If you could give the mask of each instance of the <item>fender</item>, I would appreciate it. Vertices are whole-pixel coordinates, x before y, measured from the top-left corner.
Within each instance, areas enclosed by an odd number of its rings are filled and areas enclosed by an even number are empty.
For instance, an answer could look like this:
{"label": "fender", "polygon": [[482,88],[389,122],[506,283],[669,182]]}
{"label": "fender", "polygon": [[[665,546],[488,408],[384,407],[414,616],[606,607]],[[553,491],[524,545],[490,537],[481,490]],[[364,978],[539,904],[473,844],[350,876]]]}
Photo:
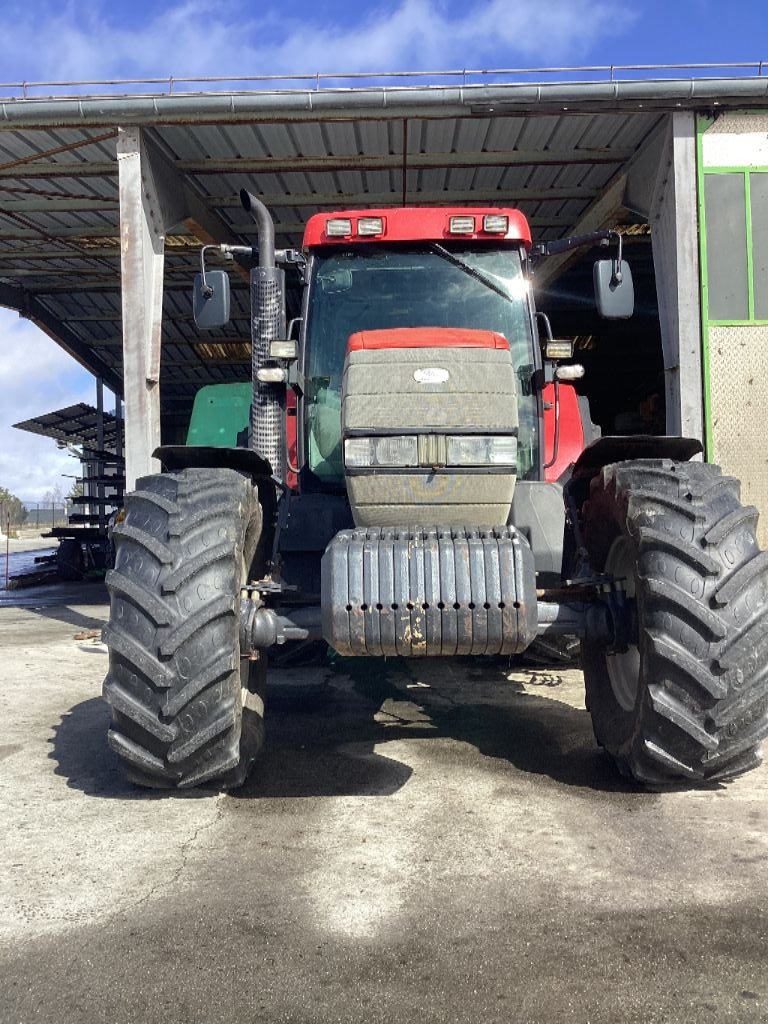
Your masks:
{"label": "fender", "polygon": [[574,465],[571,477],[562,489],[566,516],[563,547],[563,579],[588,571],[583,561],[586,557],[581,531],[581,510],[590,492],[590,483],[603,467],[617,462],[659,458],[685,462],[704,451],[700,440],[678,436],[656,435],[604,436],[587,446],[582,452]]}
{"label": "fender", "polygon": [[185,445],[163,445],[153,450],[153,457],[159,459],[165,471],[170,472],[191,468],[226,468],[234,470],[250,477],[258,493],[264,516],[265,523],[273,523],[276,514],[277,504],[276,489],[280,486],[273,477],[270,463],[251,449],[224,447]]}
{"label": "fender", "polygon": [[678,461],[688,461],[696,455],[703,452],[702,443],[697,439],[665,435],[604,436],[590,444],[581,452],[573,468],[573,478],[591,477],[606,465],[617,462],[643,459],[666,458]]}
{"label": "fender", "polygon": [[198,445],[163,445],[153,450],[153,457],[160,460],[165,470],[171,472],[188,468],[230,468],[249,475],[254,481],[260,477],[272,478],[272,469],[270,463],[255,452],[248,448],[219,447]]}

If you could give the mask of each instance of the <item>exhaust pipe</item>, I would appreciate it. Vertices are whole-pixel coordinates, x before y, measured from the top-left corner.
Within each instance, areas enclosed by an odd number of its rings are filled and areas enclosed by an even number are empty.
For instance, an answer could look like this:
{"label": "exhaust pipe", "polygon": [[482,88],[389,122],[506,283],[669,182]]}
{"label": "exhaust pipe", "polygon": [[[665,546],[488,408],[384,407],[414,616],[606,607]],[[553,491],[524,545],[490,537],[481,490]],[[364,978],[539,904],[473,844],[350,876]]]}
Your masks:
{"label": "exhaust pipe", "polygon": [[251,270],[252,387],[253,391],[251,418],[251,447],[270,462],[274,475],[282,481],[284,476],[285,456],[285,419],[284,412],[285,390],[283,385],[259,382],[257,371],[277,363],[269,357],[270,341],[285,337],[286,325],[284,271],[275,266],[275,234],[273,220],[266,206],[248,190],[242,189],[239,194],[243,208],[251,214],[258,227],[258,244],[259,266]]}
{"label": "exhaust pipe", "polygon": [[259,266],[266,268],[275,268],[275,241],[274,224],[268,209],[262,201],[245,189],[240,189],[240,196],[241,203],[244,209],[251,214],[258,227],[258,244]]}

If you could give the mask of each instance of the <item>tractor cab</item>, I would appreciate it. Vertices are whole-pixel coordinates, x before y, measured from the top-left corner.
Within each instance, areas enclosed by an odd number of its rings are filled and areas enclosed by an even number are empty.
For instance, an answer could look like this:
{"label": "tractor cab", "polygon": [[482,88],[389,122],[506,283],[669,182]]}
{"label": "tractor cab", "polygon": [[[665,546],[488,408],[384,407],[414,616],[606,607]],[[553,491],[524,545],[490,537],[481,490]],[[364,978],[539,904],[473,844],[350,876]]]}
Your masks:
{"label": "tractor cab", "polygon": [[[531,243],[528,224],[518,210],[506,209],[402,209],[317,214],[308,222],[303,241],[308,260],[302,339],[303,393],[299,412],[304,431],[306,484],[311,487],[344,485],[344,454],[342,442],[342,381],[350,337],[361,333],[430,330],[432,354],[439,360],[439,349],[456,347],[456,330],[491,332],[507,340],[514,372],[519,425],[516,472],[522,479],[540,474],[540,397],[533,386],[533,375],[542,364],[535,338],[528,255]],[[422,382],[425,395],[435,392],[441,382],[434,380]],[[448,379],[441,391],[454,395]],[[408,337],[401,335],[401,348],[409,347]],[[386,359],[380,367],[386,374]]]}

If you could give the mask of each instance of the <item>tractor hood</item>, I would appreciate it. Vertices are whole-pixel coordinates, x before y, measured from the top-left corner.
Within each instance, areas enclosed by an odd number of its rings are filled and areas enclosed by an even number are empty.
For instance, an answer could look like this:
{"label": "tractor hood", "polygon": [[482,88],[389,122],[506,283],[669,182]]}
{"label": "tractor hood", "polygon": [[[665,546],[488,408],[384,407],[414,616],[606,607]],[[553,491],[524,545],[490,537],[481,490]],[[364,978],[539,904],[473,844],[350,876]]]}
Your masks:
{"label": "tractor hood", "polygon": [[441,328],[417,328],[359,332],[349,337],[342,386],[342,446],[347,487],[355,523],[361,526],[418,525],[422,526],[503,525],[509,518],[517,468],[517,383],[509,345],[502,335],[489,331]]}

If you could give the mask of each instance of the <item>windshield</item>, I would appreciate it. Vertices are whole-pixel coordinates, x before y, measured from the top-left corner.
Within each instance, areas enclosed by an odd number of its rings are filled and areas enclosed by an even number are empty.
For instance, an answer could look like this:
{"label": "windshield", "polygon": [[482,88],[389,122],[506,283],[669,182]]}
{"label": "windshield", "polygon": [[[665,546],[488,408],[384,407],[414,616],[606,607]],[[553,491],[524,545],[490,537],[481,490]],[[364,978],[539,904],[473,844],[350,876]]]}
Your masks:
{"label": "windshield", "polygon": [[362,330],[429,327],[447,327],[497,331],[508,340],[518,375],[519,431],[518,472],[521,477],[530,475],[537,465],[537,407],[530,385],[533,363],[530,318],[519,250],[451,246],[450,251],[436,244],[426,249],[374,246],[338,249],[314,256],[306,339],[305,387],[309,470],[318,478],[329,483],[343,482],[340,430],[340,389],[348,336]]}

